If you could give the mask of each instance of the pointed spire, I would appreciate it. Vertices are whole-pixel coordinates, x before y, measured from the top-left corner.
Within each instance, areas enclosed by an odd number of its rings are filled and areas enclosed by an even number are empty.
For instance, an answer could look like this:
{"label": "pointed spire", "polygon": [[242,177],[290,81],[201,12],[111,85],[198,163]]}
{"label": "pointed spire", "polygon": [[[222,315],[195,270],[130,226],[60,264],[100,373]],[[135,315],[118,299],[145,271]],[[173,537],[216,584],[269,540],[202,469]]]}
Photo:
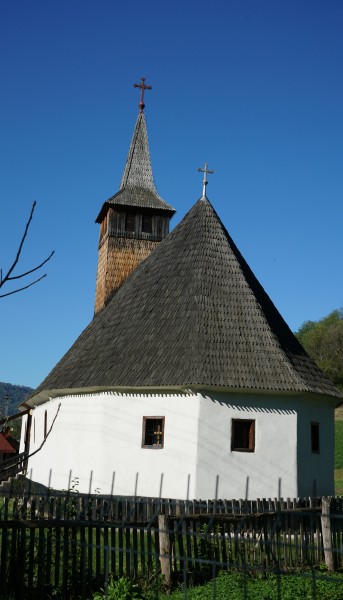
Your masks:
{"label": "pointed spire", "polygon": [[151,90],[152,86],[145,86],[145,77],[141,77],[141,84],[134,84],[134,87],[141,89],[141,97],[139,105],[140,111],[137,120],[129,151],[119,190],[121,190],[127,187],[132,188],[137,187],[149,190],[156,193],[151,164],[146,125],[145,116],[143,112],[145,106],[144,101],[144,91],[147,89]]}
{"label": "pointed spire", "polygon": [[213,174],[214,172],[214,170],[212,170],[208,169],[208,163],[205,162],[204,164],[204,168],[198,168],[198,172],[202,172],[204,173],[203,184],[203,189],[202,198],[206,198],[206,187],[208,183],[207,178],[207,174]]}
{"label": "pointed spire", "polygon": [[130,147],[120,186],[121,190],[127,187],[138,187],[147,189],[156,193],[151,164],[147,132],[144,112],[140,112],[138,116]]}
{"label": "pointed spire", "polygon": [[111,197],[104,203],[98,216],[96,222],[101,223],[108,209],[109,205],[116,205],[155,209],[166,211],[171,215],[175,213],[175,209],[161,198],[158,193],[155,186],[151,164],[149,147],[145,116],[143,111],[144,107],[144,90],[153,88],[145,85],[145,78],[142,78],[142,84],[134,84],[134,86],[141,89],[140,111],[138,115],[125,166],[121,180],[119,191]]}

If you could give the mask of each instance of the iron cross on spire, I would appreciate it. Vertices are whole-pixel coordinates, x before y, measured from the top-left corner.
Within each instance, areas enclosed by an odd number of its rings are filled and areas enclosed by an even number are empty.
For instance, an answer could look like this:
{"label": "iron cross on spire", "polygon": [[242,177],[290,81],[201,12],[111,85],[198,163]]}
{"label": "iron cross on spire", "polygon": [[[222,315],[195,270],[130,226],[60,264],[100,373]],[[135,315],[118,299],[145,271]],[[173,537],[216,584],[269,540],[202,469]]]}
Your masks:
{"label": "iron cross on spire", "polygon": [[208,169],[208,164],[206,163],[204,163],[204,168],[198,168],[198,172],[202,172],[204,173],[203,186],[203,197],[206,197],[206,187],[208,183],[207,178],[207,174],[213,174],[214,172],[214,170],[212,170]]}
{"label": "iron cross on spire", "polygon": [[152,88],[152,86],[146,86],[145,83],[145,79],[143,76],[141,79],[141,83],[139,84],[134,84],[135,89],[136,88],[140,88],[141,90],[141,96],[139,105],[138,105],[140,109],[140,113],[144,113],[143,112],[145,106],[144,101],[144,91],[148,89],[149,90],[153,89]]}

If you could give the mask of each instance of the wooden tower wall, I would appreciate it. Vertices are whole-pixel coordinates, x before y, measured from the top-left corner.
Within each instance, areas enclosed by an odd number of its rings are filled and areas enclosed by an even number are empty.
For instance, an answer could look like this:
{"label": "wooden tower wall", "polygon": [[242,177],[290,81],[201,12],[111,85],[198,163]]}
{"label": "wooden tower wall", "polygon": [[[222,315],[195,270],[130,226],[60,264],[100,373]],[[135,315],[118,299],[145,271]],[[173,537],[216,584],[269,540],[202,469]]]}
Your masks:
{"label": "wooden tower wall", "polygon": [[159,212],[142,209],[138,212],[130,210],[118,210],[110,208],[101,223],[98,254],[98,264],[96,285],[95,314],[104,307],[112,296],[119,288],[133,271],[156,247],[159,243],[169,232],[169,226],[170,216]]}

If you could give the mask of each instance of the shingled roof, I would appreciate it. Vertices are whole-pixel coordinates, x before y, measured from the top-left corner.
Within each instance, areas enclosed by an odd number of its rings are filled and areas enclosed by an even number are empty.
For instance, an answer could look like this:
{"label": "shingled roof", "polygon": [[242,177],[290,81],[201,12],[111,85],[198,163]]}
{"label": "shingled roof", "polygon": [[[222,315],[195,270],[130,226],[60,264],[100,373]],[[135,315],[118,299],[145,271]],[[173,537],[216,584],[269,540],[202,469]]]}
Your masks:
{"label": "shingled roof", "polygon": [[119,192],[107,200],[104,204],[95,222],[101,222],[104,213],[109,206],[120,205],[143,208],[147,208],[163,210],[173,214],[176,210],[163,200],[157,193],[152,172],[145,117],[142,111],[138,116],[128,155],[121,182]]}
{"label": "shingled roof", "polygon": [[179,224],[149,257],[142,262],[122,286],[105,308],[99,312],[67,353],[38,388],[35,393],[45,390],[71,390],[87,388],[198,386],[259,391],[281,391],[310,392],[341,397],[338,391],[309,358],[259,283],[232,240],[209,201],[204,196],[191,209]]}

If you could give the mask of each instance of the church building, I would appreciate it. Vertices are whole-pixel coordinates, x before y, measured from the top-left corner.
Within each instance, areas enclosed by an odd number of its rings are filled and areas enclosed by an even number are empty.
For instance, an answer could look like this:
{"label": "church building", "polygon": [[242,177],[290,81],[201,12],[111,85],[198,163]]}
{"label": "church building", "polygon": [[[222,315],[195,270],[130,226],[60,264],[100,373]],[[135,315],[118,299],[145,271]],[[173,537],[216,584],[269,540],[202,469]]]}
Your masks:
{"label": "church building", "polygon": [[144,91],[149,88],[142,78],[140,108],[119,191],[102,205],[97,219],[100,229],[94,318],[65,355],[21,408],[32,410],[23,419],[21,450],[27,453],[27,474],[32,480],[57,489],[68,489],[71,480],[78,476],[80,492],[99,490],[104,494],[151,496],[185,499],[291,497],[334,494],[334,407],[342,401],[342,395],[309,358],[250,269],[207,197],[207,164],[204,169],[203,195],[169,234],[169,224],[175,210],[157,194],[152,174],[144,110]]}

